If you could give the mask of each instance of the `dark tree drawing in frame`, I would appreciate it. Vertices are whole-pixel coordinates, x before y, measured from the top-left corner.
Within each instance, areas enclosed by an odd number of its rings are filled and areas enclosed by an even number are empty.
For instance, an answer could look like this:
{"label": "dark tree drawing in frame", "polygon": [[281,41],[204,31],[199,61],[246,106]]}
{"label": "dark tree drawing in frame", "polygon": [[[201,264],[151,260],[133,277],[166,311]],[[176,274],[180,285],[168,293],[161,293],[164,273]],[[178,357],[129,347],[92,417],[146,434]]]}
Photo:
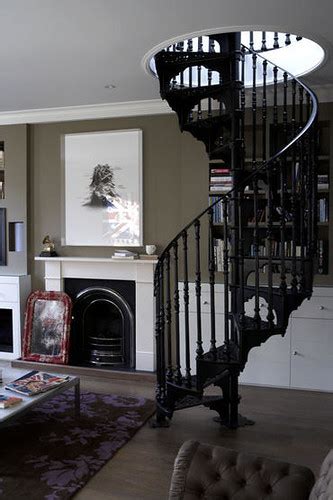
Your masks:
{"label": "dark tree drawing in frame", "polygon": [[117,196],[116,188],[114,180],[114,170],[110,165],[106,164],[103,165],[99,164],[94,167],[93,172],[91,178],[91,182],[89,186],[90,193],[90,197],[88,202],[83,205],[89,205],[93,207],[107,207],[113,205],[113,201]]}

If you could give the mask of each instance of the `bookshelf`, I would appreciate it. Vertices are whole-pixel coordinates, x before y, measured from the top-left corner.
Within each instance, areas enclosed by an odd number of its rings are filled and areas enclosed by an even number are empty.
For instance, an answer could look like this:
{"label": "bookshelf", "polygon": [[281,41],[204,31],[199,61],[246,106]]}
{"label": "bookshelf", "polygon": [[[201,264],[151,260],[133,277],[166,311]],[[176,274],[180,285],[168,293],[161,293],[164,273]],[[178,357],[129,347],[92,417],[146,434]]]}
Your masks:
{"label": "bookshelf", "polygon": [[[331,284],[330,274],[333,270],[333,266],[330,262],[329,247],[331,227],[333,219],[330,215],[331,210],[330,197],[331,188],[330,175],[330,152],[331,146],[330,123],[328,119],[318,122],[318,138],[317,142],[318,160],[318,202],[317,209],[318,231],[318,262],[316,284]],[[244,249],[247,258],[254,257],[254,249],[253,238],[255,228],[259,233],[259,257],[265,258],[267,254],[267,192],[264,185],[258,185],[258,195],[257,216],[258,222],[256,226],[253,204],[253,186],[248,186],[244,191],[245,214],[244,225]],[[209,196],[211,205],[221,196],[229,191],[232,185],[232,175],[229,166],[222,162],[217,160],[209,162]],[[213,240],[216,271],[223,271],[223,218],[222,203],[217,203],[213,209]],[[280,242],[280,224],[278,214],[272,224],[273,240],[273,256],[278,254]],[[285,253],[286,257],[291,256],[292,222],[287,220],[285,224]],[[273,146],[271,139],[268,139],[271,155],[275,148],[280,146],[279,142],[283,140],[281,137]],[[245,169],[250,170],[252,166],[251,158],[245,158]],[[296,243],[296,256],[300,250]],[[287,193],[292,192],[288,185]],[[286,159],[291,162],[291,157]],[[261,158],[257,158],[258,163]]]}

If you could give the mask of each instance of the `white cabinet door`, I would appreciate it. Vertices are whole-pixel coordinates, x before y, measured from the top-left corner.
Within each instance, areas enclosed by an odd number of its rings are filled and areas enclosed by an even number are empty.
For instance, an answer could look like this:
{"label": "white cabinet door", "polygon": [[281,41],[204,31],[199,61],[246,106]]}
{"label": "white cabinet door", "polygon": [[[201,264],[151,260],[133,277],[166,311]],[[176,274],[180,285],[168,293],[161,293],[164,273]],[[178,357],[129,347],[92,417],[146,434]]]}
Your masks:
{"label": "white cabinet door", "polygon": [[322,390],[333,391],[333,319],[301,318],[294,318],[292,325],[291,382],[291,387]]}
{"label": "white cabinet door", "polygon": [[266,385],[284,387],[289,387],[290,383],[290,324],[284,337],[279,335],[270,337],[266,342],[257,347],[252,348],[249,354],[248,361],[240,377],[240,383]]}

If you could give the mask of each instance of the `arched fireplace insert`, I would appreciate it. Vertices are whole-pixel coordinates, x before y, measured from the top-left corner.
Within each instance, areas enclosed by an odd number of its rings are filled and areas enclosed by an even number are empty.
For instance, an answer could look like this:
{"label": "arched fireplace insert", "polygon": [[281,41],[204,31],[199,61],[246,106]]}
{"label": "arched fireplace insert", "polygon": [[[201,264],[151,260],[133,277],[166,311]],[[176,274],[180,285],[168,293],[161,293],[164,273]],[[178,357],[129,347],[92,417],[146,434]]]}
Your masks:
{"label": "arched fireplace insert", "polygon": [[132,309],[126,299],[116,290],[99,285],[86,287],[75,294],[73,310],[73,319],[71,337],[71,344],[70,363],[81,366],[91,365],[105,367],[118,367],[135,369],[135,339],[134,316]]}

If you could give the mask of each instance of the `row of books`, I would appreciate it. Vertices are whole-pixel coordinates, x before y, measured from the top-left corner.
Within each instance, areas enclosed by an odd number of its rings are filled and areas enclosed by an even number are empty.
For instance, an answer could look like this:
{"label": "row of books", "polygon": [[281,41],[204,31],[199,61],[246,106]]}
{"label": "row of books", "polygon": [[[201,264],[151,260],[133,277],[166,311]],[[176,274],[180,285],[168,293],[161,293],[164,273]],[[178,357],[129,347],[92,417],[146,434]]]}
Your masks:
{"label": "row of books", "polygon": [[[213,223],[216,224],[222,223],[224,220],[223,210],[223,206],[222,202],[215,204],[212,209],[213,211]],[[210,204],[214,204],[216,202],[221,198],[217,196],[211,196],[209,200]]]}
{"label": "row of books", "polygon": [[[5,385],[5,389],[26,396],[33,396],[50,390],[68,381],[69,376],[63,376],[51,374],[45,372],[31,371],[23,376]],[[21,402],[22,398],[4,394],[0,394],[0,408],[8,408]]]}
{"label": "row of books", "polygon": [[209,192],[218,192],[225,193],[229,191],[232,187],[232,177],[231,173],[230,168],[226,166],[226,164],[222,162],[216,163],[209,163]]}
{"label": "row of books", "polygon": [[318,208],[317,206],[318,213],[318,221],[321,222],[328,222],[329,218],[329,208],[328,199],[326,198],[322,198],[318,199]]}
{"label": "row of books", "polygon": [[329,189],[329,175],[327,174],[319,174],[317,178],[318,188],[319,191]]}
{"label": "row of books", "polygon": [[138,254],[138,253],[127,250],[116,250],[112,256],[111,258],[116,260],[119,259],[125,259],[132,260],[136,259],[147,260],[154,260],[158,259],[158,255]]}
{"label": "row of books", "polygon": [[[282,250],[282,242],[273,240],[272,243],[272,257],[277,257],[281,256]],[[284,255],[288,258],[292,257],[293,253],[293,246],[292,241],[285,241],[284,244]],[[264,257],[268,256],[268,244],[262,244],[262,243],[258,245],[258,257]],[[251,244],[249,250],[249,254],[252,258],[256,256],[256,249],[254,244]],[[301,246],[296,245],[295,251],[296,257],[301,256]]]}

